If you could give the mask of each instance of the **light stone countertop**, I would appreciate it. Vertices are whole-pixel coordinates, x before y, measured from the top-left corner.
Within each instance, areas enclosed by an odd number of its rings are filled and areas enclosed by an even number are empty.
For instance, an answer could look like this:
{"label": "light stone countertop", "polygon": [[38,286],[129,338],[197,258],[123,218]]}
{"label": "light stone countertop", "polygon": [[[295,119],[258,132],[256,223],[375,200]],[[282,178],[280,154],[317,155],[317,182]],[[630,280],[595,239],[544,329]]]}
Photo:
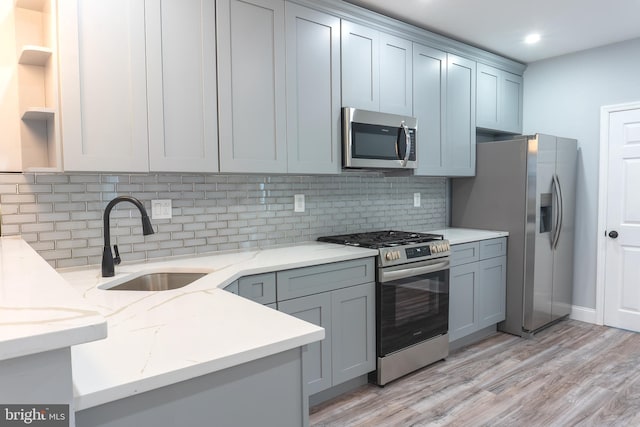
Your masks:
{"label": "light stone countertop", "polygon": [[72,287],[38,254],[24,241],[18,237],[1,237],[0,242],[0,360],[15,358],[62,348],[91,341],[103,339],[107,336],[107,324],[105,319],[92,304],[81,298]]}
{"label": "light stone countertop", "polygon": [[[324,329],[223,290],[226,285],[243,276],[375,256],[378,251],[318,242],[310,242],[300,245],[242,252],[224,253],[181,259],[116,266],[116,277],[102,279],[99,267],[62,271],[62,275],[88,304],[94,305],[108,321],[108,336],[105,340],[74,346],[72,350],[73,379],[76,410],[81,410],[244,363],[324,339]],[[129,276],[145,271],[179,271],[186,269],[211,272],[183,288],[157,292],[104,290],[105,285],[122,282]]]}
{"label": "light stone countertop", "polygon": [[473,229],[461,228],[444,228],[446,229],[432,230],[425,231],[429,233],[442,234],[446,240],[447,238],[451,245],[467,243],[471,242],[491,239],[501,237],[505,237],[509,235],[509,233],[505,231],[497,231]]}

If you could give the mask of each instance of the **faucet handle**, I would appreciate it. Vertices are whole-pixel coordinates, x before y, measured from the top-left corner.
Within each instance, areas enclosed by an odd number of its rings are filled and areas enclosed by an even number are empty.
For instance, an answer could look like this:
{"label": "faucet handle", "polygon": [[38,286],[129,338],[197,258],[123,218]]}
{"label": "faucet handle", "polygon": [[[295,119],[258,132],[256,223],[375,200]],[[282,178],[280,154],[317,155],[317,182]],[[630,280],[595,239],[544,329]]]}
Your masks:
{"label": "faucet handle", "polygon": [[114,245],[114,250],[115,254],[114,263],[115,265],[119,265],[121,263],[121,259],[119,253],[118,246],[116,245]]}

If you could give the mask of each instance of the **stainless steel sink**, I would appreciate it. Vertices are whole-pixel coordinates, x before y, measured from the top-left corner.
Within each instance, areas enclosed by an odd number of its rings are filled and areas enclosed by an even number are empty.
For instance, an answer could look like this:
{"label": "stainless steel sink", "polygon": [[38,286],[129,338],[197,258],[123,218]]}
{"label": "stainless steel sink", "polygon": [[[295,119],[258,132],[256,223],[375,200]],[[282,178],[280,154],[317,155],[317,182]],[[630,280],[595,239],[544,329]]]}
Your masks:
{"label": "stainless steel sink", "polygon": [[107,290],[120,290],[143,291],[161,291],[175,289],[183,287],[208,274],[207,272],[155,272],[143,274],[130,279],[113,287],[105,288]]}

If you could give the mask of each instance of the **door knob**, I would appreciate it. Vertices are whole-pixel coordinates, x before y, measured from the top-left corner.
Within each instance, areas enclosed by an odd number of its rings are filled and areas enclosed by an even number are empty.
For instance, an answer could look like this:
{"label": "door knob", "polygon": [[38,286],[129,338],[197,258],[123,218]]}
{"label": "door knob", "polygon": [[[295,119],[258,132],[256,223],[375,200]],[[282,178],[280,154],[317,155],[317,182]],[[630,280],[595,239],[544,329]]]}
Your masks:
{"label": "door knob", "polygon": [[618,232],[614,230],[612,232],[611,230],[608,234],[609,237],[615,239],[618,237]]}

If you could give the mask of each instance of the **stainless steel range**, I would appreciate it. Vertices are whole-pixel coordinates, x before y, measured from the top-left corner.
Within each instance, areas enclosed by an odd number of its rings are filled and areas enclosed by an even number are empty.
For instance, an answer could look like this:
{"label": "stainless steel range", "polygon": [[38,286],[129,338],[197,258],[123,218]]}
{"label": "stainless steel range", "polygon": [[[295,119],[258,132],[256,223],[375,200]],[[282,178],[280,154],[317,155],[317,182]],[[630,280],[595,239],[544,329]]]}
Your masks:
{"label": "stainless steel range", "polygon": [[440,235],[394,231],[381,231],[322,237],[317,240],[327,242],[378,249],[376,277],[376,306],[377,368],[374,380],[379,386],[427,365],[445,358],[448,354],[449,278],[449,263],[450,249],[449,242]]}

